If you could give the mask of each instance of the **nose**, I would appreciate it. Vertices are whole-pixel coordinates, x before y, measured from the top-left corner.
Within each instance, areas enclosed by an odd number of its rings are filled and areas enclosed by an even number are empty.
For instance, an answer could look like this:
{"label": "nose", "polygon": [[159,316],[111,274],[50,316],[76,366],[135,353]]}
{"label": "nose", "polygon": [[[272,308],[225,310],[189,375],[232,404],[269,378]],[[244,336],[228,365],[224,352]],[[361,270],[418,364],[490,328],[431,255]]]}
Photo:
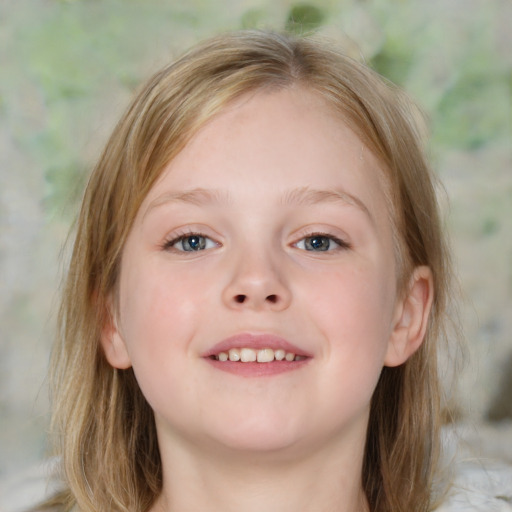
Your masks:
{"label": "nose", "polygon": [[285,281],[285,277],[278,264],[265,254],[255,255],[241,254],[235,265],[230,268],[231,275],[228,283],[223,290],[223,301],[231,309],[243,310],[248,309],[259,311],[281,311],[287,309],[291,301],[291,292]]}

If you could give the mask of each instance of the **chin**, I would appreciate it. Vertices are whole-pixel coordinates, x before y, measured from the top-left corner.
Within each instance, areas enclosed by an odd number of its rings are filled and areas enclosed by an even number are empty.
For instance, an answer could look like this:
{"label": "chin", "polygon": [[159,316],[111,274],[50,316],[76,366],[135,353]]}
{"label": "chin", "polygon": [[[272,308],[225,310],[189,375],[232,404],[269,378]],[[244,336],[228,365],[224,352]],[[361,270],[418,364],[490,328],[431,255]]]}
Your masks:
{"label": "chin", "polygon": [[271,418],[268,416],[263,417],[254,415],[239,421],[233,421],[228,424],[220,425],[210,431],[211,436],[227,448],[243,452],[256,452],[261,453],[281,451],[286,451],[296,444],[305,433],[299,431],[288,421],[283,422],[281,418]]}

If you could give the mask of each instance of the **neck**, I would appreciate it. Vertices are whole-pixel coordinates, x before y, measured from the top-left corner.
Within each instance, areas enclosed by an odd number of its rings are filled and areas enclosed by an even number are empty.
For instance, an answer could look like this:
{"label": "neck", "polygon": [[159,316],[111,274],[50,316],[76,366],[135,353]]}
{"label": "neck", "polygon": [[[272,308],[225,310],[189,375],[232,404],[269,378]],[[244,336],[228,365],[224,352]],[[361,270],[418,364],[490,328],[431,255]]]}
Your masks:
{"label": "neck", "polygon": [[162,454],[164,483],[162,492],[151,512],[166,512],[206,510],[210,512],[260,512],[264,510],[270,512],[367,512],[369,508],[362,489],[361,476],[364,438],[346,448],[329,446],[309,454],[265,453],[241,453],[224,449],[219,453],[210,453],[206,450],[188,450],[183,442],[174,445],[174,449]]}

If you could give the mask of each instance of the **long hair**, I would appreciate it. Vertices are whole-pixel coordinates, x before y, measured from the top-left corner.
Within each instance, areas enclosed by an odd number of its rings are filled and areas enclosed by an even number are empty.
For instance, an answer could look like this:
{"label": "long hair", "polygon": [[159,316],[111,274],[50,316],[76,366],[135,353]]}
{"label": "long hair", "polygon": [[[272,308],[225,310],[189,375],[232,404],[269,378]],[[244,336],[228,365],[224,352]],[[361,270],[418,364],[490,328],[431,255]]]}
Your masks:
{"label": "long hair", "polygon": [[139,206],[161,172],[204,123],[239,96],[260,90],[277,90],[299,85],[321,95],[378,159],[388,185],[387,199],[393,226],[399,290],[403,291],[414,267],[426,264],[433,272],[435,297],[424,344],[406,363],[396,368],[384,368],[372,401],[363,466],[362,482],[372,512],[429,511],[438,450],[440,395],[437,368],[437,342],[443,330],[450,273],[449,259],[442,233],[437,204],[435,177],[429,168],[422,148],[421,131],[417,127],[418,111],[402,92],[365,66],[318,40],[254,31],[227,34],[205,42],[153,76],[139,92],[113,132],[89,180],[77,225],[76,238],[62,299],[58,337],[53,352],[52,367],[53,429],[66,489],[52,501],[64,510],[99,511],[146,511],[161,491],[162,475],[153,414],[137,384],[132,370],[115,370],[107,363],[98,341],[109,315],[108,300],[116,292],[123,248]]}

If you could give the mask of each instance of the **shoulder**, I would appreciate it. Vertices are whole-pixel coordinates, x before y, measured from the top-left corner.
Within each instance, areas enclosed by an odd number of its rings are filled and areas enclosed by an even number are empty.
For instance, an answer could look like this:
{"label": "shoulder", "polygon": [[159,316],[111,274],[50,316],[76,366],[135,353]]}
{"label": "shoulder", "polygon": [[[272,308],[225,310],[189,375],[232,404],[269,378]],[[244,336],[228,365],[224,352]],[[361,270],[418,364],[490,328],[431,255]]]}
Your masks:
{"label": "shoulder", "polygon": [[454,477],[452,484],[444,502],[434,512],[512,512],[512,466],[503,463],[469,460],[456,463],[453,469]]}

